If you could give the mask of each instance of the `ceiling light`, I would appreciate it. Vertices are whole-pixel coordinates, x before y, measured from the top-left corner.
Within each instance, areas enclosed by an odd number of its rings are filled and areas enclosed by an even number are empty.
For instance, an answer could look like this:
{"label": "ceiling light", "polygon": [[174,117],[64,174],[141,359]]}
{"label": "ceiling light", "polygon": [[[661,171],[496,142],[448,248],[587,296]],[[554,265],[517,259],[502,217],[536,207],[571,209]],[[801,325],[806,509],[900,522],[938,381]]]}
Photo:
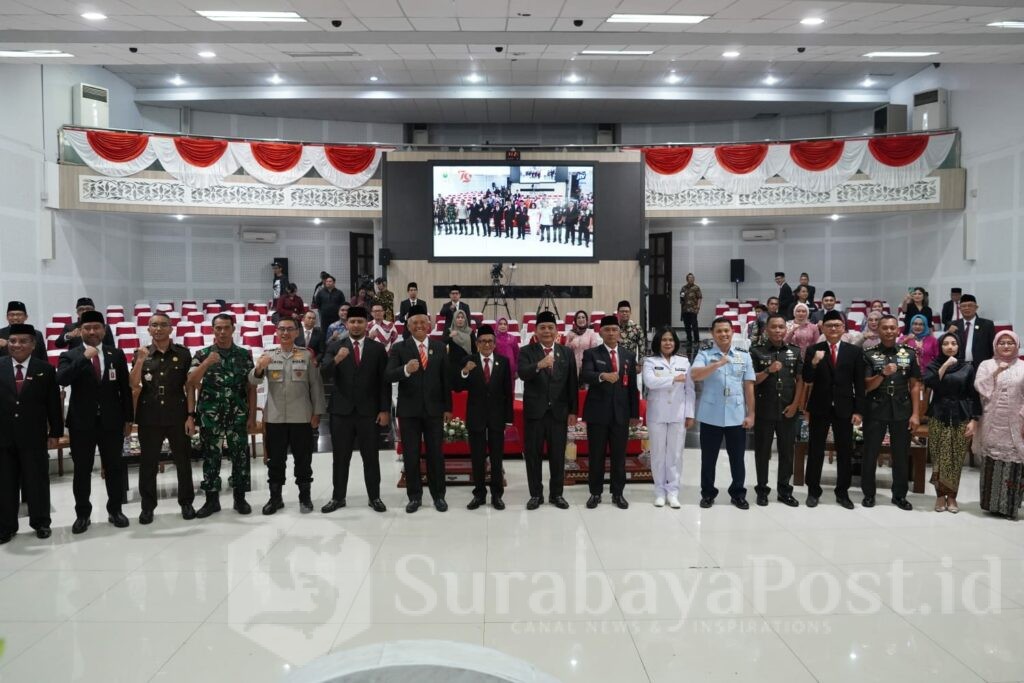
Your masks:
{"label": "ceiling light", "polygon": [[807,26],[817,26],[821,25],[826,21],[822,18],[818,17],[805,17],[800,22],[801,24]]}
{"label": "ceiling light", "polygon": [[774,85],[778,83],[780,79],[770,74],[764,78],[762,82],[766,85]]}
{"label": "ceiling light", "polygon": [[875,85],[877,81],[875,81],[869,77],[865,77],[863,81],[859,84],[863,87],[871,87]]}
{"label": "ceiling light", "polygon": [[576,74],[574,73],[570,73],[566,78],[567,81],[571,83],[577,83],[582,79]]}
{"label": "ceiling light", "polygon": [[73,57],[75,55],[58,50],[0,50],[0,57],[21,58],[66,58]]}
{"label": "ceiling light", "polygon": [[670,84],[677,84],[683,79],[674,72],[676,71],[673,71],[667,76],[666,81]]}
{"label": "ceiling light", "polygon": [[840,219],[840,215],[836,214],[832,214],[829,218],[833,221],[837,221]]}
{"label": "ceiling light", "polygon": [[736,58],[740,56],[740,51],[727,51],[722,53],[722,57],[727,58]]}
{"label": "ceiling light", "polygon": [[275,85],[283,83],[284,79],[280,75],[275,73],[267,79],[270,83]]}
{"label": "ceiling light", "polygon": [[940,52],[932,51],[876,51],[867,53],[861,56],[870,58],[879,57],[893,58],[908,57],[927,57],[936,55]]}
{"label": "ceiling light", "polygon": [[478,83],[482,81],[482,77],[476,72],[473,72],[466,76],[466,80],[472,83]]}
{"label": "ceiling light", "polygon": [[316,225],[320,225],[322,221],[321,220],[319,217],[312,219],[313,224]]}
{"label": "ceiling light", "polygon": [[1024,29],[1024,21],[998,21],[996,22],[992,22],[987,24],[988,27],[1007,28]]}
{"label": "ceiling light", "polygon": [[86,12],[81,14],[82,18],[93,21],[98,21],[107,19],[107,16],[99,12]]}
{"label": "ceiling light", "polygon": [[684,15],[662,14],[613,14],[606,21],[610,23],[636,23],[659,24],[696,24],[701,22],[709,17],[705,15]]}
{"label": "ceiling light", "polygon": [[198,53],[198,57],[205,58],[214,58],[217,56],[215,52],[211,51],[202,51]]}
{"label": "ceiling light", "polygon": [[377,76],[370,76],[369,79],[372,82],[377,82],[379,79],[379,77]]}
{"label": "ceiling light", "polygon": [[601,55],[624,56],[645,56],[653,54],[653,50],[606,50],[594,49],[592,50],[585,50],[581,51],[581,54],[588,55]]}
{"label": "ceiling light", "polygon": [[710,221],[707,217],[703,217],[700,221],[701,225],[705,225],[703,226],[709,225]]}
{"label": "ceiling light", "polygon": [[182,79],[180,75],[176,74],[173,78],[169,79],[169,81],[172,85],[179,86],[184,85],[186,82]]}
{"label": "ceiling light", "polygon": [[181,214],[177,214],[173,217],[179,221],[185,220],[186,216]]}
{"label": "ceiling light", "polygon": [[222,22],[290,22],[294,23],[307,22],[298,13],[289,11],[255,11],[195,10],[199,15],[212,20]]}

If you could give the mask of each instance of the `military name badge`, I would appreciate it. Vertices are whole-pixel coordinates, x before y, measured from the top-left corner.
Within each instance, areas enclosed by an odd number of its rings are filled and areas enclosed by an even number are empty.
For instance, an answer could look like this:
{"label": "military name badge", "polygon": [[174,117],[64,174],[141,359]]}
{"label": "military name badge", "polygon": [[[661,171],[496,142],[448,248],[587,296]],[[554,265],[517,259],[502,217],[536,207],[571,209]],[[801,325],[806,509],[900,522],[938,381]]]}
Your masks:
{"label": "military name badge", "polygon": [[909,366],[910,362],[910,357],[909,353],[906,348],[901,348],[896,355],[897,364],[900,369],[905,369]]}
{"label": "military name badge", "polygon": [[272,362],[268,367],[268,379],[272,382],[283,382],[284,374],[284,365],[280,362]]}
{"label": "military name badge", "polygon": [[153,375],[149,372],[147,372],[143,377],[146,382],[151,382],[153,379]]}

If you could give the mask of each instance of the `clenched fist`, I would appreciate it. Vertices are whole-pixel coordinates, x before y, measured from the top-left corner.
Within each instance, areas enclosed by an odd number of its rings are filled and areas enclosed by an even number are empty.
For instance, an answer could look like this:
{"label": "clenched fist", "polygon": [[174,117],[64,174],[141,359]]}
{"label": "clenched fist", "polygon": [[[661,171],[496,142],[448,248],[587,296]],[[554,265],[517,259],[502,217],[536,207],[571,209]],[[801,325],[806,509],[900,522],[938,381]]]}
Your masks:
{"label": "clenched fist", "polygon": [[409,361],[405,366],[405,370],[407,374],[411,375],[419,371],[420,367],[420,364],[418,360],[414,359]]}
{"label": "clenched fist", "polygon": [[221,358],[218,352],[212,351],[207,357],[204,361],[208,366],[216,364],[220,362]]}
{"label": "clenched fist", "polygon": [[256,364],[256,369],[261,373],[265,371],[269,366],[271,362],[271,358],[269,354],[263,354],[259,359]]}
{"label": "clenched fist", "polygon": [[468,375],[477,367],[474,361],[468,361],[464,366],[462,372]]}
{"label": "clenched fist", "polygon": [[98,350],[94,347],[90,346],[86,346],[84,353],[85,358],[91,360],[98,355]]}
{"label": "clenched fist", "polygon": [[349,356],[350,352],[349,348],[342,346],[334,356],[334,360],[335,364],[340,364]]}

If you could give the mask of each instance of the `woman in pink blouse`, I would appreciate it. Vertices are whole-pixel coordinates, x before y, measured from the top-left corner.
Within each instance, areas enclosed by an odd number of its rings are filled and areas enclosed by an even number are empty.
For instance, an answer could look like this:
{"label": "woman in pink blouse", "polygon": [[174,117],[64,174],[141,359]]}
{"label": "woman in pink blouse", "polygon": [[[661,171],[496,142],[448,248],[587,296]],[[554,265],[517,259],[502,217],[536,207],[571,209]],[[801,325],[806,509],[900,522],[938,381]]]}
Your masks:
{"label": "woman in pink blouse", "polygon": [[566,345],[574,352],[578,373],[581,367],[583,352],[588,349],[601,345],[602,341],[600,336],[590,324],[589,313],[580,309],[574,316],[572,329],[566,334]]}
{"label": "woman in pink blouse", "polygon": [[796,303],[793,308],[793,320],[787,323],[787,332],[784,339],[784,343],[799,346],[802,357],[806,354],[806,350],[817,342],[819,335],[818,327],[809,321],[809,307],[803,303]]}
{"label": "woman in pink blouse", "polygon": [[1024,380],[1024,363],[1019,360],[1019,337],[1011,331],[1005,330],[996,333],[994,343],[994,357],[981,363],[977,369],[975,387],[981,399],[983,413],[974,444],[975,453],[981,455],[981,509],[1018,520],[1024,493]]}
{"label": "woman in pink blouse", "polygon": [[924,315],[918,314],[913,316],[910,325],[910,333],[903,336],[897,342],[906,345],[915,350],[919,366],[923,369],[928,367],[932,360],[938,356],[939,351],[937,339],[931,334],[931,326]]}
{"label": "woman in pink blouse", "polygon": [[502,316],[497,322],[497,330],[495,344],[495,352],[506,357],[509,361],[511,374],[513,381],[517,376],[517,369],[519,350],[519,335],[509,332],[508,327],[508,320]]}

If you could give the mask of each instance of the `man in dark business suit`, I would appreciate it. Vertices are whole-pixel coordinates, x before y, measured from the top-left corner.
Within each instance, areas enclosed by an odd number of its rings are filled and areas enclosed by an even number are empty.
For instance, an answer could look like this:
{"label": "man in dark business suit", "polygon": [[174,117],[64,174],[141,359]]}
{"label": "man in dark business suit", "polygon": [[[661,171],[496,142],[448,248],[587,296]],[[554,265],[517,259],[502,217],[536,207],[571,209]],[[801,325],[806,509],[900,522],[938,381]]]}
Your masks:
{"label": "man in dark business suit", "polygon": [[330,500],[322,507],[321,512],[327,514],[345,506],[350,464],[354,445],[358,445],[363,462],[364,480],[370,507],[380,513],[387,509],[380,497],[379,428],[389,424],[392,393],[391,382],[385,378],[389,356],[383,345],[367,337],[367,313],[364,307],[351,307],[348,316],[349,338],[332,344],[327,348],[321,367],[325,380],[332,379],[335,388],[329,405],[331,435],[333,448],[333,492]]}
{"label": "man in dark business suit", "polygon": [[121,350],[103,344],[105,326],[103,315],[96,311],[86,311],[80,318],[82,344],[61,354],[56,375],[58,384],[72,388],[67,420],[74,466],[73,490],[75,498],[76,518],[71,531],[76,534],[84,533],[89,527],[92,507],[90,502],[91,478],[96,449],[99,449],[106,480],[108,520],[118,528],[128,527],[129,522],[121,510],[126,487],[126,470],[123,459],[123,441],[130,433],[134,416],[133,402],[126,359]]}
{"label": "man in dark business suit", "polygon": [[[88,297],[80,297],[76,304],[76,314],[78,318],[77,322],[68,323],[55,341],[56,347],[72,349],[79,347],[82,343],[81,334],[82,314],[96,310],[93,300]],[[113,347],[115,342],[112,330],[106,325],[103,340],[103,345]]]}
{"label": "man in dark business suit", "polygon": [[426,302],[422,300],[418,299],[418,286],[416,282],[410,282],[407,286],[407,294],[408,298],[400,303],[400,311],[396,321],[406,323],[410,309],[419,304],[426,306]]}
{"label": "man in dark business suit", "polygon": [[444,329],[447,330],[450,328],[455,315],[458,310],[464,311],[468,321],[470,318],[470,308],[465,302],[461,302],[461,292],[458,285],[452,285],[450,288],[450,300],[446,302],[441,308],[440,315],[445,321]]}
{"label": "man in dark business suit", "polygon": [[950,325],[963,318],[959,310],[959,305],[962,294],[962,288],[958,287],[953,287],[950,291],[950,300],[944,303],[941,312],[941,322],[943,329],[948,329]]}
{"label": "man in dark business suit", "polygon": [[589,509],[595,509],[600,503],[603,490],[606,454],[610,456],[611,481],[610,488],[613,502],[619,509],[628,509],[628,504],[623,495],[626,480],[625,461],[629,427],[637,424],[639,416],[639,394],[637,384],[636,359],[634,353],[619,345],[620,330],[617,316],[610,315],[602,318],[600,332],[604,344],[584,351],[579,381],[589,386],[582,414],[587,426],[589,453],[589,484],[590,496],[586,504]]}
{"label": "man in dark business suit", "polygon": [[476,342],[477,352],[467,358],[455,382],[455,390],[468,390],[466,419],[471,453],[474,488],[473,497],[467,508],[473,511],[486,503],[486,463],[489,455],[491,468],[491,494],[493,507],[498,510],[506,509],[503,500],[503,456],[505,427],[513,422],[513,401],[514,387],[509,360],[502,355],[494,353],[496,339],[493,327],[483,324],[477,331]]}
{"label": "man in dark business suit", "polygon": [[436,510],[444,513],[448,508],[445,498],[446,485],[444,475],[445,468],[442,451],[443,421],[451,418],[451,377],[444,344],[428,338],[430,323],[425,306],[417,306],[410,309],[408,320],[410,337],[392,346],[387,365],[386,380],[399,383],[397,407],[408,498],[406,513],[415,513],[422,505],[422,483],[420,477],[421,442],[425,442],[425,453],[428,485]]}
{"label": "man in dark business suit", "polygon": [[809,422],[809,438],[805,480],[808,488],[807,507],[816,507],[822,492],[820,484],[827,433],[831,426],[838,460],[835,493],[837,502],[846,509],[854,508],[848,492],[852,477],[851,464],[853,448],[853,426],[861,425],[864,406],[865,378],[865,361],[861,348],[841,341],[846,326],[839,311],[832,311],[825,315],[822,325],[826,340],[807,348],[802,371],[806,398],[804,412]]}
{"label": "man in dark business suit", "polygon": [[815,296],[816,291],[816,287],[810,284],[809,279],[809,275],[805,272],[801,272],[799,279],[799,284],[807,287],[808,291],[808,300],[812,302],[816,301]]}
{"label": "man in dark business suit", "polygon": [[[12,326],[26,324],[28,319],[27,309],[24,303],[19,301],[9,301],[7,309],[7,318],[8,326],[0,329],[0,357],[8,356],[8,342],[11,332]],[[46,342],[41,332],[34,330],[35,343],[32,353],[33,357],[48,363]]]}
{"label": "man in dark business suit", "polygon": [[308,349],[313,354],[315,359],[319,362],[324,352],[324,348],[325,342],[323,329],[317,325],[317,316],[315,311],[307,311],[304,315],[298,329],[298,333],[295,342],[295,346]]}
{"label": "man in dark business suit", "polygon": [[29,509],[29,521],[38,538],[45,539],[51,536],[49,470],[48,448],[56,448],[58,439],[63,435],[63,418],[59,392],[53,368],[48,363],[33,356],[33,348],[36,343],[36,332],[31,325],[19,323],[10,325],[7,348],[10,356],[0,359],[0,545],[8,543],[18,530],[19,488],[23,484]]}
{"label": "man in dark business suit", "polygon": [[978,306],[976,297],[971,294],[965,294],[960,297],[959,310],[962,319],[953,323],[946,330],[958,334],[960,345],[959,357],[977,368],[982,361],[992,358],[994,353],[994,338],[995,334],[994,323],[990,320],[977,316]]}
{"label": "man in dark business suit", "polygon": [[779,310],[789,319],[793,319],[790,310],[795,301],[795,299],[791,286],[785,281],[785,272],[775,272],[775,281],[779,288],[778,300],[779,298]]}
{"label": "man in dark business suit", "polygon": [[541,456],[546,445],[549,464],[550,482],[549,502],[562,510],[570,507],[563,496],[567,428],[576,426],[578,404],[578,381],[574,354],[556,341],[557,321],[553,312],[544,310],[537,316],[536,342],[523,347],[519,354],[518,365],[519,378],[524,381],[523,399],[525,424],[524,451],[530,495],[526,508],[535,511],[543,501],[543,488]]}

